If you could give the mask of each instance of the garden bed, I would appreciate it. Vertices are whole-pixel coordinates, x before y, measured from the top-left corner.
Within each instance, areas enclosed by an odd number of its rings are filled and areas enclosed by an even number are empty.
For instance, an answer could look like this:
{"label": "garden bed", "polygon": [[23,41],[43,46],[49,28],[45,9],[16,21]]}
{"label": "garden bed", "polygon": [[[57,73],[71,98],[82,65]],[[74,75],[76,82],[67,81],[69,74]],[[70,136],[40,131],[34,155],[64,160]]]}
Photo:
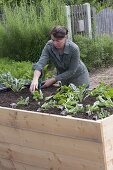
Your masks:
{"label": "garden bed", "polygon": [[[28,105],[23,105],[25,106],[21,105],[16,107],[17,109],[21,109],[31,111],[37,111],[40,106],[37,101],[34,100],[31,93],[30,92],[28,88],[26,88],[19,92],[14,92],[10,90],[7,90],[0,92],[0,106],[7,107],[11,108],[12,107],[11,104],[17,102],[18,100],[21,96],[24,97],[24,98],[29,96],[30,97],[30,101]],[[45,97],[49,96],[53,94],[55,94],[57,87],[56,89],[53,85],[53,87],[47,88],[42,90],[43,93]],[[51,114],[55,114],[60,115],[60,111],[61,112],[58,108],[51,108],[48,110],[42,112],[45,112]],[[91,119],[91,117],[90,117],[86,114],[78,113],[80,114],[75,116],[78,117],[84,118],[88,119]],[[91,99],[88,99],[87,102],[91,104]],[[45,102],[41,100],[42,105]]]}
{"label": "garden bed", "polygon": [[4,107],[0,107],[0,169],[5,170],[25,170],[23,169],[32,170],[57,170],[55,169],[64,170],[109,170],[113,169],[112,158],[113,160],[113,132],[113,115],[103,120],[97,120],[97,121],[82,119],[57,115],[53,115],[44,113],[15,109]]}
{"label": "garden bed", "polygon": [[[65,116],[70,116],[79,118],[88,119],[96,120],[100,118],[95,112],[91,114],[89,114],[84,111],[85,112],[80,112],[76,114],[70,113],[62,114],[62,113],[61,109],[57,107],[51,108],[44,110],[40,110],[41,105],[45,102],[45,97],[47,97],[56,94],[58,88],[54,86],[51,86],[51,87],[44,89],[42,89],[42,91],[44,98],[43,100],[39,100],[37,101],[33,99],[33,95],[30,93],[29,88],[30,87],[27,87],[24,89],[18,92],[15,92],[9,89],[6,89],[0,92],[0,106],[11,108],[12,108],[12,104],[17,103],[20,98],[23,97],[24,99],[28,97],[29,97],[29,103],[27,105],[22,104],[18,105],[15,107],[13,108],[24,110],[40,112],[41,111],[43,113],[53,114]],[[93,105],[96,100],[96,97],[94,96],[90,96],[83,100],[82,103],[84,106],[89,105]],[[106,111],[109,111],[109,115],[111,115],[113,112],[113,108],[106,108]],[[108,117],[107,116],[107,115],[104,116]],[[102,118],[104,117],[100,117]]]}
{"label": "garden bed", "polygon": [[[29,90],[29,88],[25,88],[19,92],[14,92],[11,90],[4,90],[0,92],[0,107],[0,116],[0,169],[5,170],[26,170],[24,169],[31,170],[76,170],[109,170],[113,169],[112,158],[113,160],[113,132],[113,117],[112,115],[107,118],[100,120],[88,120],[93,118],[87,114],[80,113],[75,116],[68,114],[65,116],[61,116],[61,111],[57,108],[51,108],[43,112],[36,111],[41,107],[39,106],[45,102],[43,100],[37,101],[34,100],[32,95]],[[17,103],[18,99],[23,96],[25,98],[29,97],[29,105],[20,105],[13,109],[11,107],[10,103]],[[56,92],[57,88],[55,86],[42,90],[44,96],[49,96],[57,93]],[[84,102],[84,106],[88,103],[93,104],[96,98],[93,95],[92,98],[88,96]]]}

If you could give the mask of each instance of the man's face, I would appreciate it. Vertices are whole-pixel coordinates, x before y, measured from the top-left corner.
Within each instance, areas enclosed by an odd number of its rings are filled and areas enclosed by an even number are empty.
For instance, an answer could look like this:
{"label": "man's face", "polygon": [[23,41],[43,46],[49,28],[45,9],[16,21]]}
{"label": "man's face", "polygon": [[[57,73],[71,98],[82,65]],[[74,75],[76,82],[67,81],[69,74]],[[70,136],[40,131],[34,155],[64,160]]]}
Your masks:
{"label": "man's face", "polygon": [[55,38],[55,37],[51,35],[51,39],[53,43],[53,44],[57,49],[61,49],[64,48],[65,43],[66,39],[66,37],[62,38]]}

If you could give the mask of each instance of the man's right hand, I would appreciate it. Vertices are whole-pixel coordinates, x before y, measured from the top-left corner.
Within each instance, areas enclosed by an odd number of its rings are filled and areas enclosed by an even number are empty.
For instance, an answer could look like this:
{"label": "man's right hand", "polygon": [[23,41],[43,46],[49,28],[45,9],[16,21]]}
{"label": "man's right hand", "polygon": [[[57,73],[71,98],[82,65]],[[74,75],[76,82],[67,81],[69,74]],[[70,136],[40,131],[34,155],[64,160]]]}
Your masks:
{"label": "man's right hand", "polygon": [[32,82],[30,86],[30,92],[33,93],[37,88],[38,90],[38,80],[41,74],[41,72],[37,70],[34,71],[34,76]]}
{"label": "man's right hand", "polygon": [[30,92],[33,93],[37,88],[38,90],[38,80],[36,79],[37,80],[33,80],[30,86]]}

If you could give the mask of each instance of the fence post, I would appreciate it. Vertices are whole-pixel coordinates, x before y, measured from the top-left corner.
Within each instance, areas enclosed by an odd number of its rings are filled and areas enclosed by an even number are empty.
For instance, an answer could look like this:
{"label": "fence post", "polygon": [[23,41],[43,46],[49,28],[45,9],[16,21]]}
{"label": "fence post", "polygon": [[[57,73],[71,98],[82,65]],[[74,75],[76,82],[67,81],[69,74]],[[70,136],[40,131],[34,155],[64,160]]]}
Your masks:
{"label": "fence post", "polygon": [[72,34],[71,23],[71,19],[70,10],[70,6],[66,6],[65,9],[66,7],[66,13],[67,23],[68,33],[68,37],[71,41],[72,39]]}
{"label": "fence post", "polygon": [[95,7],[91,7],[91,17],[92,31],[92,38],[95,38],[96,36],[96,8]]}
{"label": "fence post", "polygon": [[89,3],[85,3],[84,5],[83,3],[84,10],[85,8],[86,16],[85,21],[86,25],[86,29],[87,35],[91,38],[92,38],[92,34],[91,23],[91,11],[90,4]]}

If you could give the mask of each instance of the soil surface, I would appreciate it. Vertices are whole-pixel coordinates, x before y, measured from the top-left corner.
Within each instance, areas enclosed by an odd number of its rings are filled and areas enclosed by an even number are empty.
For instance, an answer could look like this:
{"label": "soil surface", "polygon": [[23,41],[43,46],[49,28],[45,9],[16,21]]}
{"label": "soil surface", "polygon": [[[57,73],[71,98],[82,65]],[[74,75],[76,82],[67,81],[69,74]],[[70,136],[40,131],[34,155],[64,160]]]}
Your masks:
{"label": "soil surface", "polygon": [[[33,111],[37,111],[43,103],[43,100],[37,101],[34,100],[32,95],[29,90],[29,88],[26,88],[19,92],[14,92],[10,90],[8,90],[0,91],[0,106],[7,107],[12,107],[11,104],[13,103],[17,103],[18,99],[22,96],[24,98],[28,97],[29,95],[29,104],[25,106],[26,105],[17,106],[16,109],[20,109]],[[90,87],[91,89],[96,87],[100,82],[105,82],[105,84],[113,84],[113,68],[106,68],[104,69],[98,70],[93,73],[90,73],[90,77],[91,83]],[[50,87],[45,89],[42,89],[42,91],[44,95],[44,97],[49,96],[56,93],[57,87],[53,86]],[[51,114],[56,114],[60,115],[62,111],[57,108],[53,109],[54,108],[43,111],[44,112]],[[95,115],[93,115],[89,116],[89,115],[85,113],[80,113],[82,114],[76,115],[76,117],[88,119],[94,119]],[[91,98],[87,98],[86,102],[85,100],[84,103],[85,104],[93,104],[95,100],[95,98],[93,97]]]}
{"label": "soil surface", "polygon": [[[33,111],[39,111],[37,110],[41,108],[40,107],[44,102],[45,101],[41,100],[36,101],[34,100],[32,95],[29,90],[29,88],[26,88],[21,91],[19,92],[14,92],[10,90],[7,90],[0,92],[0,106],[12,108],[12,106],[11,105],[18,102],[19,98],[22,97],[25,99],[27,97],[29,97],[29,104],[27,105],[20,105],[16,106],[16,109],[19,109]],[[49,95],[55,94],[58,87],[52,86],[51,87],[44,89],[42,89],[42,90],[44,97],[51,96]],[[57,108],[50,108],[47,110],[40,111],[40,112],[52,114],[62,115],[61,112],[61,110]],[[72,117],[76,117],[89,119],[93,119],[93,116],[95,115],[87,116],[89,115],[84,113],[80,113],[77,115]],[[93,104],[95,100],[95,97],[90,97],[89,99],[88,97],[86,101],[84,101],[84,104],[91,104],[91,103]],[[65,116],[64,114],[63,116]]]}

